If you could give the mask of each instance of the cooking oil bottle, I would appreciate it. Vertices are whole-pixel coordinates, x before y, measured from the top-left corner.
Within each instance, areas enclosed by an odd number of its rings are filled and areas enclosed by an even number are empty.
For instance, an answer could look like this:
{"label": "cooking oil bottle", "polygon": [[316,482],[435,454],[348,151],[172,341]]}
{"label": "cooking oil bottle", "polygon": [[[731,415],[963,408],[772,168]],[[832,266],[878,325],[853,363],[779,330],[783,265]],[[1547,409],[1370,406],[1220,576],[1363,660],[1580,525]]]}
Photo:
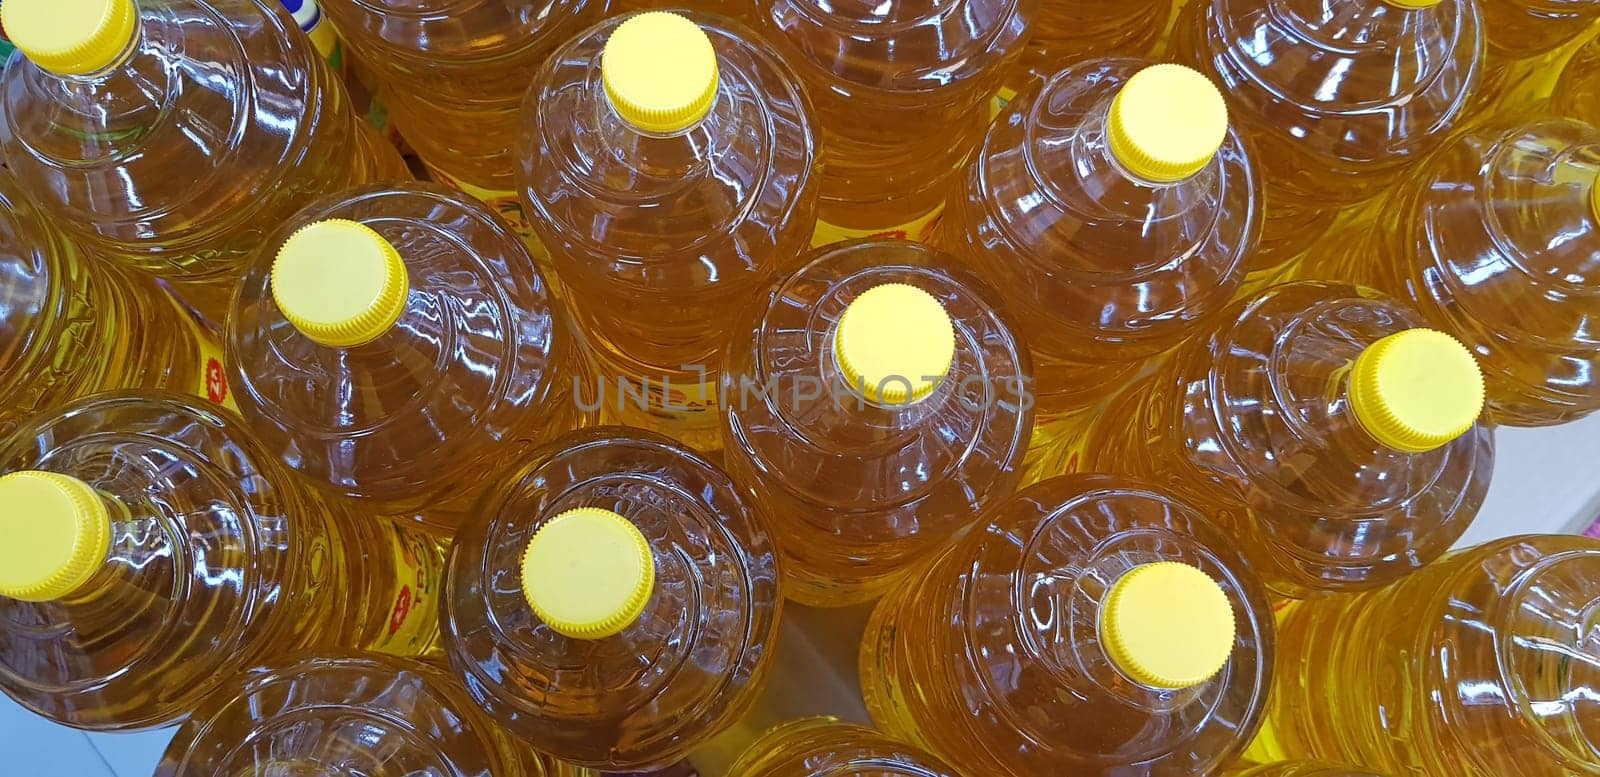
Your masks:
{"label": "cooking oil bottle", "polygon": [[237,400],[247,422],[269,449],[320,486],[394,512],[420,511],[424,521],[452,529],[497,471],[537,445],[596,419],[576,392],[593,390],[586,364],[564,316],[556,312],[549,289],[521,241],[477,200],[435,183],[371,184],[314,202],[272,230],[244,280],[229,322],[227,339]]}
{"label": "cooking oil bottle", "polygon": [[1138,0],[1110,5],[1090,0],[1039,0],[1038,14],[1022,60],[1024,69],[1038,76],[1047,78],[1062,69],[1084,60],[1106,57],[1144,57],[1153,54],[1167,27],[1177,2],[1173,0]]}
{"label": "cooking oil bottle", "polygon": [[1490,126],[1459,135],[1412,172],[1384,203],[1383,215],[1366,237],[1333,250],[1311,252],[1301,275],[1346,278],[1406,298],[1432,326],[1449,333],[1471,348],[1484,369],[1489,420],[1502,425],[1532,426],[1562,423],[1600,409],[1600,344],[1595,334],[1600,312],[1600,129],[1574,120],[1544,119],[1513,126]]}
{"label": "cooking oil bottle", "polygon": [[747,0],[612,0],[613,13],[622,13],[636,11],[666,9],[688,9],[719,14],[737,19],[746,19],[751,16],[752,6]]}
{"label": "cooking oil bottle", "polygon": [[1230,118],[1249,146],[1264,180],[1263,237],[1251,269],[1268,277],[1323,236],[1341,210],[1379,194],[1411,164],[1433,150],[1463,118],[1468,97],[1481,77],[1482,27],[1477,2],[1455,0],[1195,0],[1181,10],[1170,39],[1170,55],[1210,76],[1230,100]]}
{"label": "cooking oil bottle", "polygon": [[1027,331],[1035,365],[1034,395],[1044,423],[1092,406],[1137,375],[1151,359],[1210,323],[1239,291],[1260,231],[1259,182],[1238,136],[1229,131],[1226,106],[1215,86],[1193,68],[1125,59],[1088,59],[1053,75],[1040,89],[1023,92],[992,127],[947,214],[939,240],[994,283],[1019,321],[1037,324]]}
{"label": "cooking oil bottle", "polygon": [[8,173],[0,169],[0,379],[0,438],[31,415],[92,392],[118,388],[165,388],[192,393],[232,407],[220,345],[149,278],[124,272],[110,263],[81,257],[76,246],[23,196]]}
{"label": "cooking oil bottle", "polygon": [[603,377],[598,394],[604,414],[611,420],[664,432],[705,451],[719,446],[715,373],[734,318],[782,273],[797,268],[809,240],[816,200],[816,155],[808,109],[792,73],[744,28],[713,15],[652,12],[610,19],[561,48],[531,88],[521,131],[521,191],[548,256]]}
{"label": "cooking oil bottle", "polygon": [[1525,116],[1547,98],[1564,66],[1581,47],[1600,33],[1600,5],[1587,2],[1568,3],[1545,0],[1483,0],[1480,5],[1484,26],[1485,47],[1482,84],[1473,92],[1469,119],[1479,119],[1494,116]]}
{"label": "cooking oil bottle", "polygon": [[972,532],[914,580],[884,597],[868,622],[859,658],[863,693],[873,719],[889,733],[928,749],[969,775],[1041,775],[1107,773],[1186,775],[1214,773],[1241,753],[1260,722],[1272,673],[1274,628],[1265,590],[1223,528],[1187,503],[1136,480],[1106,475],[1072,475],[1045,480],[991,506],[984,529]]}
{"label": "cooking oil bottle", "polygon": [[1550,96],[1549,112],[1559,116],[1581,120],[1592,125],[1600,126],[1600,39],[1591,39],[1577,48],[1562,70]]}
{"label": "cooking oil bottle", "polygon": [[432,176],[484,201],[525,239],[532,241],[532,229],[515,191],[513,149],[522,97],[556,47],[608,14],[608,0],[542,0],[512,4],[465,0],[323,0],[325,9],[362,63],[373,71],[390,118]]}
{"label": "cooking oil bottle", "polygon": [[436,649],[444,549],[441,538],[373,515],[353,515],[343,505],[319,500],[242,428],[235,415],[199,399],[165,392],[117,392],[91,396],[29,420],[0,446],[0,599],[0,689],[26,708],[57,722],[82,729],[125,730],[177,724],[232,674],[274,655],[311,647],[337,647],[416,655]]}
{"label": "cooking oil bottle", "polygon": [[1264,765],[1242,764],[1223,773],[1224,777],[1383,777],[1383,775],[1364,769],[1342,766],[1325,762],[1305,761],[1296,761]]}
{"label": "cooking oil bottle", "polygon": [[412,775],[448,775],[452,777],[594,777],[594,773],[538,754],[500,730],[477,710],[457,679],[432,664],[370,653],[321,652],[277,659],[232,678],[178,728],[156,768],[155,777],[189,777],[200,774],[278,777],[309,775],[361,775],[365,777],[404,777]]}
{"label": "cooking oil bottle", "polygon": [[737,721],[756,699],[770,661],[781,610],[778,564],[764,517],[747,503],[725,473],[673,440],[644,430],[603,427],[574,433],[530,455],[529,462],[488,492],[453,542],[441,615],[446,653],[477,704],[512,735],[562,760],[606,771],[641,771],[664,766]]}
{"label": "cooking oil bottle", "polygon": [[262,224],[276,224],[317,196],[368,180],[409,178],[396,151],[382,144],[351,109],[343,87],[277,0],[174,0],[157,3],[105,0],[68,5],[50,0],[6,0],[0,7],[0,22],[25,58],[0,75],[0,153],[24,192],[54,222],[95,255],[166,278],[186,301],[220,323],[247,258],[263,237]]}
{"label": "cooking oil bottle", "polygon": [[867,1],[776,0],[761,4],[758,24],[775,49],[796,69],[817,112],[825,158],[814,245],[871,236],[928,240],[967,158],[981,140],[988,118],[987,104],[1022,51],[1040,0],[934,0],[916,3],[888,3]]}
{"label": "cooking oil bottle", "polygon": [[723,374],[724,460],[733,479],[768,515],[784,517],[772,525],[774,540],[785,561],[786,596],[811,606],[842,606],[870,601],[977,521],[987,504],[1012,494],[1033,421],[1026,399],[1031,373],[1025,348],[990,288],[946,253],[900,239],[849,242],[817,249],[808,265],[774,286],[730,344]]}
{"label": "cooking oil bottle", "polygon": [[1538,777],[1600,772],[1592,701],[1600,691],[1600,633],[1593,624],[1600,603],[1600,540],[1568,535],[1531,535],[1503,539],[1457,552],[1388,587],[1355,595],[1298,602],[1280,617],[1280,650],[1295,659],[1296,675],[1274,685],[1268,719],[1250,754],[1329,758],[1370,765],[1387,773],[1451,777],[1462,775],[1514,775]]}
{"label": "cooking oil bottle", "polygon": [[1220,326],[1184,344],[1152,376],[1110,402],[1086,435],[1083,454],[1089,471],[1114,471],[1160,480],[1186,496],[1234,535],[1257,572],[1277,595],[1289,597],[1373,587],[1393,581],[1440,556],[1468,527],[1485,497],[1493,467],[1493,430],[1477,420],[1484,401],[1483,377],[1470,351],[1446,334],[1426,328],[1422,316],[1386,297],[1351,285],[1301,281],[1272,287],[1229,308]]}
{"label": "cooking oil bottle", "polygon": [[910,745],[904,744],[869,728],[831,718],[815,717],[796,720],[774,727],[755,741],[729,770],[729,774],[741,777],[840,777],[871,774],[877,777],[958,777],[956,772],[936,757]]}

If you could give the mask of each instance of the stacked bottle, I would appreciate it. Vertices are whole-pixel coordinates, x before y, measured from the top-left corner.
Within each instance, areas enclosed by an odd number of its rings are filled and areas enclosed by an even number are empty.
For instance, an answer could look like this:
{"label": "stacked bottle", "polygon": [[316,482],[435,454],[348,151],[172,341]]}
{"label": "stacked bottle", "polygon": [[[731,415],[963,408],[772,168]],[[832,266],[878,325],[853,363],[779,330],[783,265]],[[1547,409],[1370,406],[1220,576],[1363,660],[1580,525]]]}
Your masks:
{"label": "stacked bottle", "polygon": [[601,375],[596,403],[610,420],[670,434],[703,451],[718,448],[717,371],[733,317],[781,273],[798,266],[810,235],[815,205],[815,155],[809,111],[791,71],[737,24],[713,15],[652,12],[612,19],[586,31],[557,51],[529,92],[522,123],[520,188],[540,239]]}
{"label": "stacked bottle", "polygon": [[1297,603],[1281,617],[1281,647],[1299,662],[1299,673],[1274,687],[1269,722],[1251,750],[1251,758],[1316,757],[1371,764],[1390,773],[1443,777],[1467,774],[1568,775],[1596,770],[1593,717],[1587,713],[1600,681],[1600,639],[1592,624],[1600,573],[1600,541],[1585,537],[1547,535],[1512,537],[1456,553],[1387,588],[1348,597],[1331,597]]}
{"label": "stacked bottle", "polygon": [[148,278],[124,272],[113,264],[88,258],[19,192],[11,175],[0,169],[0,278],[0,374],[0,437],[34,415],[90,393],[117,388],[164,388],[192,393],[218,403],[232,405],[220,344]]}
{"label": "stacked bottle", "polygon": [[944,253],[905,240],[854,241],[817,250],[812,261],[769,291],[732,345],[723,375],[725,460],[736,482],[770,515],[784,517],[773,526],[775,540],[786,561],[786,594],[804,605],[839,606],[870,601],[978,520],[984,507],[1014,491],[1033,418],[1026,406],[1030,371],[1025,349],[988,287]]}
{"label": "stacked bottle", "polygon": [[814,245],[822,245],[846,239],[873,236],[926,240],[933,232],[952,188],[988,122],[984,108],[1022,52],[1039,0],[955,0],[929,3],[823,2],[816,0],[778,0],[761,5],[758,23],[772,47],[797,70],[817,114],[825,160]]}
{"label": "stacked bottle", "polygon": [[957,777],[956,772],[937,758],[912,746],[900,743],[872,729],[827,718],[805,718],[775,727],[758,738],[729,770],[729,774],[745,777],[829,777],[869,773],[886,777]]}
{"label": "stacked bottle", "polygon": [[236,775],[399,774],[487,777],[512,774],[521,777],[593,777],[594,773],[539,754],[492,725],[473,705],[454,678],[432,664],[373,654],[316,653],[271,662],[230,680],[227,694],[220,694],[205,703],[177,730],[155,771],[156,777],[182,777],[199,773]]}
{"label": "stacked bottle", "polygon": [[93,255],[165,278],[204,315],[220,323],[249,256],[260,245],[264,224],[276,224],[317,196],[369,180],[409,178],[396,150],[378,140],[352,111],[348,97],[321,57],[274,0],[184,0],[156,4],[105,0],[71,8],[46,0],[7,0],[0,8],[0,21],[25,58],[0,74],[0,153],[26,196]]}
{"label": "stacked bottle", "polygon": [[26,708],[61,723],[84,729],[137,729],[170,725],[184,718],[234,674],[271,657],[318,646],[418,655],[435,650],[444,549],[439,537],[315,497],[246,433],[234,415],[180,394],[115,393],[92,396],[29,420],[0,446],[0,528],[8,539],[0,545],[0,688]]}
{"label": "stacked bottle", "polygon": [[884,598],[874,611],[861,645],[860,674],[868,710],[884,730],[936,753],[967,774],[1072,774],[1090,771],[1140,770],[1153,774],[1208,774],[1237,758],[1259,725],[1273,673],[1273,624],[1264,589],[1222,528],[1185,503],[1138,481],[1098,475],[1048,479],[990,507],[983,529],[974,531],[912,582]]}
{"label": "stacked bottle", "polygon": [[1228,129],[1226,108],[1218,89],[1192,68],[1130,59],[1097,59],[1071,66],[1014,100],[991,129],[950,209],[940,240],[1000,288],[1006,306],[1028,330],[1035,366],[1032,395],[1041,416],[1029,467],[1034,474],[1058,474],[1070,465],[1040,460],[1072,432],[1067,417],[1090,409],[1135,377],[1157,356],[1211,323],[1242,287],[1261,224],[1256,174],[1239,138]]}
{"label": "stacked bottle", "polygon": [[427,523],[451,529],[501,469],[536,446],[595,419],[595,412],[583,410],[576,394],[589,380],[586,362],[524,245],[482,203],[437,184],[373,185],[343,192],[313,203],[272,230],[249,269],[228,321],[227,340],[238,404],[251,428],[274,454],[325,490],[359,499],[392,513],[417,513]]}
{"label": "stacked bottle", "polygon": [[1270,278],[1329,230],[1337,214],[1382,192],[1405,168],[1437,147],[1451,128],[1461,123],[1468,100],[1480,77],[1482,34],[1478,3],[1465,0],[1197,0],[1185,6],[1172,31],[1171,55],[1213,78],[1230,101],[1230,115],[1263,171],[1263,240],[1250,269]]}
{"label": "stacked bottle", "polygon": [[1152,377],[1115,399],[1095,421],[1082,448],[1090,471],[1125,472],[1169,484],[1234,533],[1255,570],[1280,597],[1370,588],[1394,581],[1443,554],[1471,523],[1487,491],[1494,461],[1492,429],[1477,420],[1483,405],[1483,379],[1472,354],[1450,336],[1426,328],[1419,315],[1391,300],[1351,285],[1300,282],[1273,287],[1233,306],[1221,317],[1222,325],[1182,346]]}
{"label": "stacked bottle", "polygon": [[1576,121],[1547,119],[1516,126],[1496,125],[1459,135],[1412,172],[1383,204],[1382,215],[1364,238],[1309,255],[1299,273],[1307,276],[1348,278],[1403,298],[1423,314],[1429,324],[1456,337],[1471,349],[1484,368],[1488,418],[1496,423],[1520,426],[1550,425],[1576,419],[1600,408],[1600,346],[1595,334],[1600,281],[1600,129]]}
{"label": "stacked bottle", "polygon": [[531,455],[531,460],[486,494],[452,544],[442,615],[446,653],[474,702],[511,735],[565,761],[597,769],[628,771],[665,767],[737,720],[754,701],[769,665],[781,611],[777,561],[767,531],[768,520],[749,505],[721,470],[673,441],[641,430],[607,427],[571,434]]}
{"label": "stacked bottle", "polygon": [[422,3],[387,0],[323,0],[325,8],[362,64],[374,73],[389,117],[434,178],[482,200],[526,240],[533,241],[533,230],[515,192],[516,161],[513,153],[522,98],[554,50],[573,35],[608,15],[607,0],[547,0],[515,6],[471,0],[428,0]]}

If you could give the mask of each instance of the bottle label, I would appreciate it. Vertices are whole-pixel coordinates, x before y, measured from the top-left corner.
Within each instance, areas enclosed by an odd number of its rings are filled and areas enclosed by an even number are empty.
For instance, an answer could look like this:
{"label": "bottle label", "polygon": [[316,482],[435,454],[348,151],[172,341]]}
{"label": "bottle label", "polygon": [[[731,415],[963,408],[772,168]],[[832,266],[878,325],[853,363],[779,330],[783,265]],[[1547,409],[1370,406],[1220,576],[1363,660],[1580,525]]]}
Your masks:
{"label": "bottle label", "polygon": [[1017,94],[1016,90],[1002,86],[991,96],[989,104],[989,118],[992,123],[1002,113]]}
{"label": "bottle label", "polygon": [[935,231],[943,214],[945,206],[941,205],[905,224],[885,229],[857,229],[838,226],[819,219],[816,224],[812,240],[812,247],[818,247],[841,241],[862,238],[895,238],[923,242],[927,242]]}
{"label": "bottle label", "polygon": [[215,335],[208,329],[180,302],[169,294],[167,298],[177,309],[181,321],[190,328],[197,346],[196,358],[200,366],[198,385],[172,388],[189,392],[216,404],[238,412],[238,408],[231,393],[231,388],[225,367],[223,350]]}
{"label": "bottle label", "polygon": [[445,561],[445,551],[429,534],[396,523],[386,528],[394,565],[395,585],[389,596],[388,618],[380,636],[369,646],[370,650],[398,655],[417,655],[428,651],[438,640],[438,600],[441,576]]}
{"label": "bottle label", "polygon": [[485,189],[459,180],[429,165],[428,170],[434,179],[471,196],[489,206],[521,239],[535,258],[541,260],[547,258],[547,254],[533,231],[530,221],[515,191]]}

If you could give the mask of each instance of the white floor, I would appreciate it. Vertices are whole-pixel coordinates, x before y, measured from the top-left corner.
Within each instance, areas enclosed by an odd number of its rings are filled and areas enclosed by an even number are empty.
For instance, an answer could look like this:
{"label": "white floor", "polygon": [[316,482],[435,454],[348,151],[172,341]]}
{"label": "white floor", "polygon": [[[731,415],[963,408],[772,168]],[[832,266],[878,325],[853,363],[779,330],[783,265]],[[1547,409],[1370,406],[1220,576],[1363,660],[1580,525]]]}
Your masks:
{"label": "white floor", "polygon": [[[1582,532],[1600,513],[1600,415],[1574,424],[1544,430],[1502,430],[1499,434],[1495,477],[1484,510],[1460,543],[1466,545],[1516,533]],[[861,721],[865,714],[856,692],[853,634],[858,634],[864,612],[828,613],[790,608],[768,696],[743,727],[714,743],[693,760],[708,777],[722,773],[738,743],[754,730],[790,717],[826,713]],[[170,735],[166,730],[129,735],[87,734],[46,722],[29,714],[0,694],[0,777],[43,775],[58,777],[149,777]]]}

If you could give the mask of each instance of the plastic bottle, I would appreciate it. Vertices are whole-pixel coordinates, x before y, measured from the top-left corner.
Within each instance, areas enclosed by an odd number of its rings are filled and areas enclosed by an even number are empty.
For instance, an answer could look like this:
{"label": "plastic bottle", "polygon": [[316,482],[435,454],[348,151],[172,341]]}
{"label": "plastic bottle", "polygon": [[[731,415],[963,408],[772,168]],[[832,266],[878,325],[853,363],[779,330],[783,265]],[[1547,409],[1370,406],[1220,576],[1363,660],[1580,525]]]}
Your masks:
{"label": "plastic bottle", "polygon": [[541,0],[512,4],[465,0],[324,0],[324,7],[364,66],[369,67],[381,85],[381,96],[395,126],[434,177],[480,199],[503,217],[523,239],[533,241],[533,230],[514,189],[516,161],[513,155],[520,107],[527,89],[558,45],[608,15],[608,0]]}
{"label": "plastic bottle", "polygon": [[1244,137],[1265,181],[1263,238],[1251,269],[1268,277],[1316,241],[1345,239],[1337,235],[1323,236],[1342,209],[1381,193],[1409,165],[1436,148],[1463,118],[1468,96],[1479,80],[1482,36],[1478,2],[1460,0],[1197,0],[1181,10],[1169,42],[1172,57],[1211,76],[1229,99],[1231,121]]}
{"label": "plastic bottle", "polygon": [[1297,761],[1264,765],[1242,764],[1223,773],[1227,777],[1385,777],[1377,773],[1353,767],[1347,767],[1324,762],[1304,761]]}
{"label": "plastic bottle", "polygon": [[76,246],[21,194],[8,173],[0,169],[0,284],[0,438],[32,415],[88,393],[115,388],[165,388],[189,392],[232,406],[220,347],[209,334],[150,279],[126,273],[110,264],[81,257]]}
{"label": "plastic bottle", "polygon": [[949,210],[939,239],[994,284],[1019,322],[1029,323],[1028,338],[1035,362],[1035,396],[1044,421],[1090,407],[1136,376],[1152,358],[1210,324],[1240,289],[1260,230],[1259,185],[1245,149],[1228,127],[1226,106],[1216,87],[1191,68],[1132,59],[1093,59],[1068,67],[1014,100],[991,129]]}
{"label": "plastic bottle", "polygon": [[227,339],[239,407],[253,430],[277,456],[327,490],[364,500],[390,513],[420,511],[424,521],[451,529],[499,471],[529,450],[597,417],[580,403],[577,391],[594,391],[584,358],[524,245],[478,201],[438,184],[372,185],[339,193],[310,205],[273,229],[248,271],[229,323]]}
{"label": "plastic bottle", "polygon": [[715,372],[735,317],[782,273],[798,266],[809,239],[815,205],[816,155],[808,109],[792,73],[743,27],[715,15],[653,12],[609,20],[581,34],[555,54],[529,92],[522,121],[520,189],[556,274],[602,374],[601,406],[611,420],[664,432],[700,449],[719,445]]}
{"label": "plastic bottle", "polygon": [[235,416],[197,399],[169,393],[119,392],[88,397],[28,421],[0,446],[0,559],[0,689],[28,709],[64,725],[101,730],[152,728],[177,723],[234,673],[275,655],[312,647],[340,647],[413,655],[435,649],[438,639],[437,603],[445,551],[439,537],[318,499],[247,434]]}
{"label": "plastic bottle", "polygon": [[1557,116],[1580,120],[1600,127],[1600,39],[1592,39],[1576,49],[1572,57],[1561,70],[1550,97],[1549,112]]}
{"label": "plastic bottle", "polygon": [[990,507],[983,529],[971,533],[923,574],[885,597],[874,611],[862,642],[860,673],[865,700],[874,720],[889,733],[929,749],[969,775],[1056,775],[1102,773],[1184,775],[1211,774],[1240,754],[1259,724],[1273,672],[1273,624],[1264,589],[1224,530],[1187,504],[1136,480],[1103,475],[1050,478]]}
{"label": "plastic bottle", "polygon": [[229,679],[224,689],[207,701],[176,731],[155,771],[155,777],[186,777],[202,774],[278,777],[321,775],[480,777],[594,777],[594,772],[567,765],[537,753],[503,733],[476,709],[457,679],[431,664],[381,655],[325,652],[282,658]]}
{"label": "plastic bottle", "polygon": [[875,777],[959,777],[953,768],[920,749],[897,741],[869,728],[831,718],[815,717],[796,720],[772,728],[753,743],[727,773],[741,777],[842,777],[871,774]]}
{"label": "plastic bottle", "polygon": [[1388,773],[1449,777],[1464,775],[1514,775],[1536,777],[1597,773],[1596,736],[1591,708],[1600,686],[1600,635],[1593,627],[1593,615],[1600,604],[1600,540],[1568,535],[1531,535],[1504,539],[1455,553],[1388,587],[1347,597],[1329,597],[1297,603],[1280,616],[1280,651],[1296,657],[1296,673],[1274,686],[1268,721],[1251,751],[1295,757],[1320,757],[1369,764]]}
{"label": "plastic bottle", "polygon": [[988,120],[987,103],[1021,53],[1038,6],[1038,0],[938,0],[916,3],[887,3],[868,0],[775,0],[761,4],[758,24],[773,47],[795,67],[816,110],[825,160],[814,246],[869,235],[925,240],[932,234],[969,155],[980,142]]}
{"label": "plastic bottle", "polygon": [[1112,471],[1156,479],[1180,492],[1236,536],[1255,569],[1277,595],[1291,597],[1372,587],[1393,581],[1440,556],[1471,523],[1487,492],[1494,460],[1492,428],[1477,420],[1484,400],[1481,373],[1470,352],[1448,335],[1424,328],[1423,318],[1389,298],[1351,285],[1299,282],[1277,286],[1236,303],[1221,319],[1225,324],[1186,343],[1152,376],[1113,400],[1086,435],[1084,455],[1089,471]]}
{"label": "plastic bottle", "polygon": [[7,68],[0,80],[0,151],[27,197],[90,252],[168,279],[186,301],[220,322],[247,258],[263,237],[262,224],[276,224],[317,196],[368,180],[410,177],[394,148],[382,145],[351,109],[343,88],[277,0],[171,0],[158,3],[106,0],[68,6],[53,0],[4,0],[0,12],[7,33],[27,59]]}
{"label": "plastic bottle", "polygon": [[1173,0],[1134,0],[1113,5],[1089,0],[1040,0],[1038,13],[1023,59],[1024,68],[1045,79],[1064,68],[1084,60],[1105,57],[1145,57],[1152,54],[1167,28],[1177,3]]}
{"label": "plastic bottle", "polygon": [[816,250],[811,261],[768,291],[732,342],[722,375],[724,458],[734,480],[769,515],[784,517],[773,524],[774,540],[785,559],[786,595],[802,604],[840,607],[873,599],[975,522],[986,505],[1014,491],[1033,421],[1026,397],[1031,379],[1026,350],[989,287],[945,253],[903,240],[853,241]]}
{"label": "plastic bottle", "polygon": [[1347,278],[1406,299],[1433,326],[1452,335],[1471,348],[1485,371],[1488,420],[1503,425],[1534,426],[1566,422],[1600,409],[1600,203],[1600,129],[1577,121],[1546,119],[1513,126],[1490,126],[1459,135],[1410,174],[1385,202],[1380,219],[1364,239],[1308,256],[1301,275]]}
{"label": "plastic bottle", "polygon": [[629,12],[668,9],[688,9],[719,14],[744,21],[752,15],[753,5],[746,0],[613,0],[613,13],[617,14]]}
{"label": "plastic bottle", "polygon": [[1472,95],[1471,119],[1480,120],[1494,116],[1524,118],[1549,96],[1559,74],[1577,50],[1599,32],[1600,5],[1589,2],[1551,2],[1547,0],[1483,0],[1480,4],[1484,24],[1485,50],[1482,82]]}
{"label": "plastic bottle", "polygon": [[726,474],[676,442],[644,430],[605,427],[574,433],[530,455],[528,463],[487,493],[453,543],[441,616],[450,663],[480,707],[510,734],[562,760],[607,771],[643,771],[668,765],[739,719],[755,700],[771,661],[781,609],[777,559],[768,535],[767,519],[746,503]]}

